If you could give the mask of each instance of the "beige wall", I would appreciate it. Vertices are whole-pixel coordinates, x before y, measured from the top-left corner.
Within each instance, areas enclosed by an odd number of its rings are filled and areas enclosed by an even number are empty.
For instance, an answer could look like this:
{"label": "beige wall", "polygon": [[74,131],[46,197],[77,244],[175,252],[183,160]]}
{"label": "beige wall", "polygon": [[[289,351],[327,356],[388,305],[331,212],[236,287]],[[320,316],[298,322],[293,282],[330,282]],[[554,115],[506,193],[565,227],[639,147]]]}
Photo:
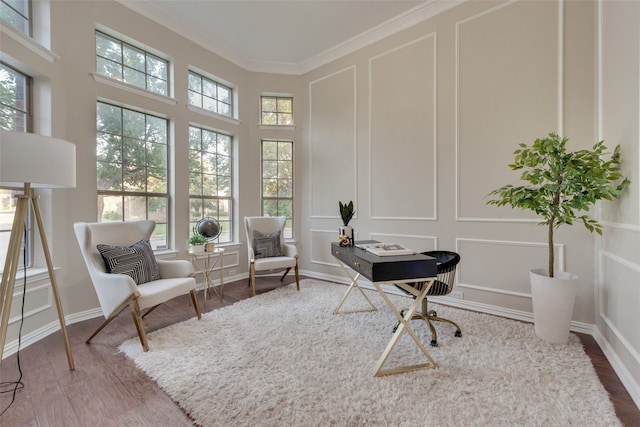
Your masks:
{"label": "beige wall", "polygon": [[[639,2],[525,1],[471,1],[301,76],[250,73],[114,2],[53,2],[51,9],[52,35],[51,50],[58,56],[51,62],[4,35],[0,47],[3,59],[16,63],[50,87],[39,100],[43,111],[51,111],[51,133],[77,143],[78,187],[73,190],[57,190],[46,200],[51,207],[48,227],[67,317],[74,322],[97,314],[97,303],[72,235],[73,221],[95,221],[95,101],[104,99],[161,114],[171,119],[175,140],[174,215],[176,251],[161,256],[186,258],[187,217],[186,132],[190,122],[234,134],[238,176],[236,218],[259,213],[261,137],[294,139],[296,162],[296,237],[303,273],[322,278],[345,280],[328,248],[338,235],[338,201],[355,201],[357,214],[352,223],[359,239],[371,238],[402,243],[417,250],[452,249],[462,255],[457,286],[465,298],[445,300],[450,304],[524,320],[532,320],[528,270],[546,264],[546,233],[531,214],[486,205],[486,193],[518,178],[507,166],[517,145],[556,130],[570,138],[570,148],[586,148],[602,137],[609,145],[622,144],[625,170],[634,182],[621,201],[603,204],[594,214],[606,221],[604,238],[595,238],[580,226],[557,232],[558,266],[581,277],[573,318],[573,330],[594,334],[638,403],[640,376],[640,315],[639,184]],[[173,101],[144,97],[95,80],[94,30],[97,23],[171,56],[176,84]],[[190,111],[186,105],[186,75],[190,64],[238,86],[239,121],[233,122]],[[258,125],[258,97],[262,91],[293,94],[297,127],[283,131],[263,130]],[[48,286],[40,276],[32,305],[46,309],[29,317],[27,331],[35,336],[55,329],[55,310],[47,305]],[[230,245],[225,262],[239,277],[246,276],[246,252],[243,229],[236,229],[237,245]],[[16,340],[14,323],[7,341]]]}
{"label": "beige wall", "polygon": [[620,367],[619,375],[627,387],[637,391],[632,394],[638,405],[638,384],[640,380],[640,321],[640,205],[640,134],[640,2],[617,2],[603,1],[599,6],[598,14],[600,23],[598,35],[599,48],[598,63],[600,68],[598,90],[598,110],[599,138],[608,141],[611,147],[620,143],[624,158],[624,167],[632,181],[626,196],[618,203],[606,203],[602,205],[600,216],[605,224],[603,238],[597,240],[596,249],[595,310],[596,338],[614,366]]}
{"label": "beige wall", "polygon": [[[298,159],[311,165],[302,182],[312,197],[303,199],[303,268],[336,280],[344,280],[340,269],[326,249],[334,239],[340,222],[336,206],[338,200],[355,200],[357,215],[352,223],[358,239],[374,239],[399,242],[418,250],[442,249],[457,250],[462,256],[457,285],[465,299],[447,299],[446,303],[525,320],[532,320],[528,269],[546,266],[546,229],[537,225],[538,219],[528,213],[486,205],[486,193],[518,178],[507,166],[519,142],[528,143],[553,131],[568,136],[571,149],[588,148],[603,137],[611,147],[622,144],[625,171],[636,182],[619,202],[605,203],[596,214],[607,223],[604,240],[597,239],[580,226],[558,230],[556,241],[558,267],[581,277],[571,328],[598,336],[638,399],[640,333],[637,329],[640,297],[638,226],[638,78],[638,2],[603,2],[602,14],[596,1],[541,1],[469,2],[303,76],[310,116],[304,130],[304,157]],[[598,23],[603,17],[603,58],[598,57]],[[602,65],[602,87],[598,86],[598,65]]]}

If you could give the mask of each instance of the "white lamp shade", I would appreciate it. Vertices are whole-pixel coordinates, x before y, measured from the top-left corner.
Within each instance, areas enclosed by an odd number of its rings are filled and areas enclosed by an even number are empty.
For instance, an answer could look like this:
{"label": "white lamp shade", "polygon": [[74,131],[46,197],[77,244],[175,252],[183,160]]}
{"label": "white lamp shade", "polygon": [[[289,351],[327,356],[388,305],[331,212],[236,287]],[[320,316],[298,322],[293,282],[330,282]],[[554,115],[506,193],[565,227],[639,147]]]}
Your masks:
{"label": "white lamp shade", "polygon": [[4,186],[14,186],[19,187],[26,183],[35,188],[74,188],[76,184],[76,158],[75,145],[66,141],[50,137],[29,133],[7,131],[1,130],[0,135],[0,183]]}

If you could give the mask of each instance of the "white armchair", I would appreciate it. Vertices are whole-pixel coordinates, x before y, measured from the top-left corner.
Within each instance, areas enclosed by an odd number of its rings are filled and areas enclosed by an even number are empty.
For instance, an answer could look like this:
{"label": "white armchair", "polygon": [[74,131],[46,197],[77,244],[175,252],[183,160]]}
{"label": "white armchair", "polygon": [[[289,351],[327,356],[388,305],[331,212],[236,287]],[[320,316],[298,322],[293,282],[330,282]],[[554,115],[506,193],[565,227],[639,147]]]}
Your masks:
{"label": "white armchair", "polygon": [[[193,265],[187,260],[156,260],[151,250],[137,244],[145,239],[149,239],[155,227],[154,220],[104,223],[89,223],[79,222],[74,224],[75,233],[86,265],[106,321],[86,340],[87,344],[122,311],[129,305],[144,352],[149,349],[142,319],[160,304],[181,295],[189,292],[198,320],[201,316],[197,299]],[[109,273],[103,255],[113,261],[109,263],[111,271]],[[137,250],[124,251],[114,247],[125,247],[129,250],[133,244]],[[146,310],[145,314],[141,315],[141,310]],[[128,270],[125,274],[117,272]],[[99,244],[103,252],[98,249]]]}
{"label": "white armchair", "polygon": [[245,217],[245,221],[250,277],[250,284],[252,288],[252,296],[256,295],[255,275],[270,274],[285,271],[280,280],[282,281],[290,270],[294,268],[297,290],[300,290],[298,266],[298,258],[296,245],[285,243],[284,232],[286,217]]}

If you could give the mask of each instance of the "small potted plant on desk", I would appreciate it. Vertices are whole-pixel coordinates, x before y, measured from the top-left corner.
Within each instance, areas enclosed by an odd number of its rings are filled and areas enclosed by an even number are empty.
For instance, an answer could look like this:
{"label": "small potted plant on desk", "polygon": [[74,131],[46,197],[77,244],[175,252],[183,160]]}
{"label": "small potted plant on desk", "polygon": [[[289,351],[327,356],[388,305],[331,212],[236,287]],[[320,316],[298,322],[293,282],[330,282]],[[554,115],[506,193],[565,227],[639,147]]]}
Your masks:
{"label": "small potted plant on desk", "polygon": [[207,238],[203,235],[198,233],[194,233],[188,238],[187,243],[189,252],[194,253],[204,252],[205,244],[207,242]]}
{"label": "small potted plant on desk", "polygon": [[343,203],[339,200],[339,209],[341,217],[343,222],[343,226],[339,228],[339,241],[342,246],[354,246],[354,235],[353,228],[348,225],[355,213],[353,201],[351,201],[348,203]]}
{"label": "small potted plant on desk", "polygon": [[559,137],[556,133],[550,133],[547,137],[538,139],[530,146],[523,144],[514,153],[514,163],[508,166],[513,170],[523,170],[520,179],[528,184],[520,186],[506,185],[488,194],[497,198],[487,201],[489,205],[505,206],[533,211],[543,220],[538,224],[546,226],[548,245],[548,269],[531,269],[530,276],[535,331],[537,336],[551,343],[566,343],[568,340],[578,277],[572,273],[554,271],[554,230],[563,224],[570,225],[579,219],[588,231],[602,234],[602,228],[598,221],[587,216],[586,212],[600,199],[612,200],[620,196],[621,192],[630,181],[620,173],[620,147],[616,146],[609,160],[603,158],[607,150],[602,140],[590,149],[568,152],[565,145],[568,139]]}

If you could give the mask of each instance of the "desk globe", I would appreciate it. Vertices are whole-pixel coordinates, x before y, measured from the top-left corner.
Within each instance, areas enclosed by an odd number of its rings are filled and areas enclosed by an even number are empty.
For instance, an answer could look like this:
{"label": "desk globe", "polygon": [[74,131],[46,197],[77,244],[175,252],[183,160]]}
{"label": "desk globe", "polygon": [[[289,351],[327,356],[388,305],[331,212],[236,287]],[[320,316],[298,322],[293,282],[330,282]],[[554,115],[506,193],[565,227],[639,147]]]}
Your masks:
{"label": "desk globe", "polygon": [[205,246],[205,251],[210,252],[214,250],[214,244],[213,240],[217,238],[220,234],[222,230],[221,226],[217,219],[209,217],[205,217],[197,222],[196,226],[194,231],[202,235],[207,238],[208,242]]}

